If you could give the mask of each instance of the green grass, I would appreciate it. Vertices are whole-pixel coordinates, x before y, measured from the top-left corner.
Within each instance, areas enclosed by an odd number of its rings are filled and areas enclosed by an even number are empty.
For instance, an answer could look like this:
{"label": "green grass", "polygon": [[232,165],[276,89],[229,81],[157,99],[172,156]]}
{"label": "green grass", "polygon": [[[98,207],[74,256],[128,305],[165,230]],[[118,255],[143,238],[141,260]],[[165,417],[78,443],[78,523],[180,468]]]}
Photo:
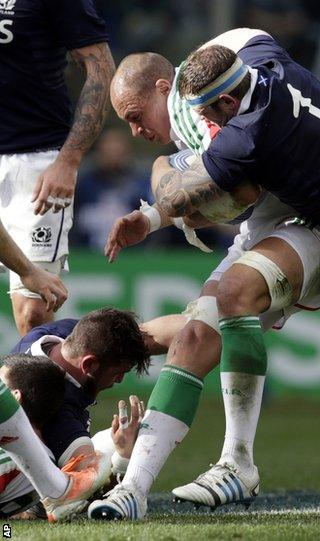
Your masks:
{"label": "green grass", "polygon": [[[239,540],[254,540],[265,541],[282,540],[299,541],[320,539],[320,469],[318,428],[320,405],[317,401],[288,400],[266,402],[261,415],[255,449],[255,462],[259,466],[262,494],[246,513],[238,506],[226,506],[213,513],[203,508],[197,512],[188,504],[173,505],[170,494],[162,494],[177,485],[189,481],[208,467],[209,462],[215,461],[219,455],[224,431],[223,409],[221,402],[204,398],[190,434],[170,458],[156,484],[151,498],[148,519],[137,523],[112,523],[90,522],[83,517],[69,524],[50,525],[44,522],[23,523],[16,521],[9,521],[12,528],[12,539],[24,541],[106,541],[122,541]],[[103,398],[93,410],[93,431],[105,427],[115,410],[116,400]]]}

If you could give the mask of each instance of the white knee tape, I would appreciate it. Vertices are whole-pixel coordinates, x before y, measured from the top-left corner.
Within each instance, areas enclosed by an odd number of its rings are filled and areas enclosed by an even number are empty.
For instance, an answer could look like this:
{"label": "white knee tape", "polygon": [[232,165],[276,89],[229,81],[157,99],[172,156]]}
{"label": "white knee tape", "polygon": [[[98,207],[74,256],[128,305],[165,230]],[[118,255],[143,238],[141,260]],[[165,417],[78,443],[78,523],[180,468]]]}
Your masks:
{"label": "white knee tape", "polygon": [[219,322],[218,311],[217,307],[216,298],[212,296],[203,296],[193,301],[191,301],[188,305],[186,309],[182,314],[186,316],[188,321],[194,320],[201,321],[205,323],[216,331],[217,333],[221,334],[219,326]]}
{"label": "white knee tape", "polygon": [[248,251],[238,259],[235,263],[243,264],[253,268],[259,272],[264,278],[268,286],[271,302],[269,309],[275,310],[282,309],[292,304],[292,288],[287,278],[278,266],[271,260],[265,256],[255,251]]}

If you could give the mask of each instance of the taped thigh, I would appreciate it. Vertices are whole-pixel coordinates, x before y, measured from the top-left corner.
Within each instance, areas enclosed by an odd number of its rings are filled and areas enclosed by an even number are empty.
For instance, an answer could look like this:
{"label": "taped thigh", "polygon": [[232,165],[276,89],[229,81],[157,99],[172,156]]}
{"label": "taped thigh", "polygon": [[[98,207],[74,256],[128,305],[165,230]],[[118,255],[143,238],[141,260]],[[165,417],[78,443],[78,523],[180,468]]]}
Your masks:
{"label": "taped thigh", "polygon": [[271,300],[269,310],[278,310],[291,305],[293,295],[292,288],[287,278],[278,265],[264,255],[254,251],[248,251],[238,259],[235,263],[246,265],[255,269],[263,276],[267,284]]}
{"label": "taped thigh", "polygon": [[197,321],[201,321],[205,323],[213,329],[219,334],[221,334],[219,326],[219,321],[216,297],[212,296],[203,296],[193,301],[188,304],[186,310],[182,314],[187,318],[187,322],[192,320]]}

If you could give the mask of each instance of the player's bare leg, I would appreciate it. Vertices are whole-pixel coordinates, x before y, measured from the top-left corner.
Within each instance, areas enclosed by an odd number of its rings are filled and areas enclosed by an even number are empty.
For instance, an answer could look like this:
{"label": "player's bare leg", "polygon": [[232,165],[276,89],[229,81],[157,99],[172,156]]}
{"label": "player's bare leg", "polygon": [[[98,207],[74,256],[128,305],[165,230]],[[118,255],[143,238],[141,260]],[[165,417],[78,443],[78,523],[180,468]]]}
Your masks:
{"label": "player's bare leg", "polygon": [[[48,310],[46,304],[40,296],[26,288],[22,283],[18,275],[14,273],[10,272],[10,291],[14,316],[17,328],[21,336],[23,336],[33,328],[42,324],[53,320],[54,314],[54,310]],[[60,275],[62,266],[61,261],[59,260],[51,263],[41,262],[35,262],[36,265],[58,276]]]}
{"label": "player's bare leg", "polygon": [[[224,445],[219,463],[203,474],[193,483],[174,489],[174,494],[177,498],[215,507],[230,501],[242,502],[248,505],[259,492],[259,476],[253,460],[253,446],[260,409],[267,365],[267,358],[262,333],[259,314],[269,308],[271,302],[281,302],[281,296],[286,290],[290,297],[289,305],[298,300],[303,280],[303,268],[298,254],[283,240],[276,238],[268,238],[254,248],[255,253],[260,254],[274,262],[283,273],[284,279],[279,273],[275,282],[273,292],[267,285],[265,278],[256,269],[246,264],[236,263],[224,274],[220,282],[217,294],[217,300],[220,312],[220,324],[223,346],[220,372],[226,419],[226,429]],[[253,257],[252,264],[256,265],[265,262]]]}
{"label": "player's bare leg", "polygon": [[[202,322],[190,321],[177,336],[170,348],[167,363],[163,369],[149,400],[148,406],[130,462],[120,490],[130,491],[130,497],[141,502],[141,517],[145,510],[145,498],[168,456],[176,446],[187,434],[197,408],[203,384],[201,379],[219,361],[220,345],[219,331]],[[228,447],[223,449],[223,457],[235,439],[246,442],[241,464],[249,475],[250,468],[254,471],[253,463],[250,455],[259,415],[266,368],[266,354],[258,315],[270,307],[271,298],[268,285],[261,272],[244,264],[235,264],[225,273],[218,287],[212,285],[212,295],[216,294],[222,320],[220,324],[224,348],[221,371],[226,417],[226,440]],[[284,277],[278,295],[288,283],[290,292],[289,305],[298,300],[303,280],[303,268],[298,254],[283,240],[269,237],[257,245],[253,250],[275,264]],[[115,508],[119,518],[126,515],[119,505],[117,489],[105,500],[104,513],[107,507],[112,514]],[[213,498],[212,506],[229,501]],[[235,449],[238,462],[241,453]],[[237,434],[232,433],[236,424]],[[206,294],[211,286],[208,282]],[[236,319],[236,326],[231,325]]]}
{"label": "player's bare leg", "polygon": [[20,335],[23,336],[29,332],[33,328],[42,324],[53,320],[54,311],[47,311],[45,302],[39,298],[28,298],[19,293],[12,293],[12,302],[13,312],[17,328]]}

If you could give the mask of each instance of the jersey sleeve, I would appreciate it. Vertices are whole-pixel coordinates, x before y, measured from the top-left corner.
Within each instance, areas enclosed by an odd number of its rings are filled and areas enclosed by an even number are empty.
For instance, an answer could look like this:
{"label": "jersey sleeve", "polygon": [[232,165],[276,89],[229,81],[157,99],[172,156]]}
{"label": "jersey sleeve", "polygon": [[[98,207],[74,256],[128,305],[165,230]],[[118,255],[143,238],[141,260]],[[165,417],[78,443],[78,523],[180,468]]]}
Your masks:
{"label": "jersey sleeve", "polygon": [[53,31],[60,45],[65,47],[70,50],[79,48],[94,44],[108,41],[108,37],[105,22],[102,18],[98,16],[95,6],[94,0],[45,0],[45,2]]}
{"label": "jersey sleeve", "polygon": [[237,127],[226,125],[211,143],[207,151],[202,156],[203,162],[206,169],[210,176],[220,189],[229,192],[238,185],[244,181],[250,181],[254,182],[254,172],[256,168],[256,150],[254,141],[248,135],[245,130]]}
{"label": "jersey sleeve", "polygon": [[260,34],[250,39],[238,53],[243,62],[253,67],[257,67],[276,61],[283,63],[291,60],[289,55],[286,50],[269,35]]}
{"label": "jersey sleeve", "polygon": [[34,328],[28,333],[11,349],[10,353],[23,353],[28,352],[32,344],[38,340],[45,335],[52,335],[57,336],[64,339],[73,331],[73,329],[79,320],[75,319],[67,318],[66,319],[50,322],[39,326]]}
{"label": "jersey sleeve", "polygon": [[77,413],[70,408],[63,408],[59,412],[42,430],[43,440],[52,452],[56,461],[60,464],[59,460],[61,457],[74,441],[81,438],[90,438],[89,432],[85,429],[83,421],[78,417]]}

